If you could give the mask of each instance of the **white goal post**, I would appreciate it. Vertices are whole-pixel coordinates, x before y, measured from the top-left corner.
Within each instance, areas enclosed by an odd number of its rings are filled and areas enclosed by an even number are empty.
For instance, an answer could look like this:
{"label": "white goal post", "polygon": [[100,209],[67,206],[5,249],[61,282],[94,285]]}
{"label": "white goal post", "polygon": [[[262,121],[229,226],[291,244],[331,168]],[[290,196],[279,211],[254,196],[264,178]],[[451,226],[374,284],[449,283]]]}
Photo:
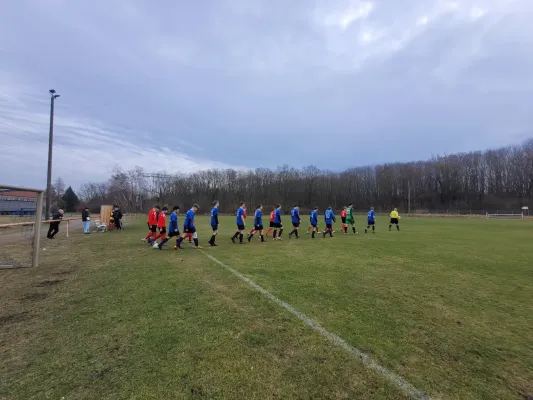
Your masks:
{"label": "white goal post", "polygon": [[486,219],[524,219],[524,217],[523,213],[502,214],[496,213],[498,214],[494,214],[486,213]]}
{"label": "white goal post", "polygon": [[[31,189],[0,184],[0,269],[18,268],[25,267],[37,267],[39,264],[40,242],[41,237],[44,196],[44,190],[38,189]],[[30,244],[29,249],[27,244]]]}

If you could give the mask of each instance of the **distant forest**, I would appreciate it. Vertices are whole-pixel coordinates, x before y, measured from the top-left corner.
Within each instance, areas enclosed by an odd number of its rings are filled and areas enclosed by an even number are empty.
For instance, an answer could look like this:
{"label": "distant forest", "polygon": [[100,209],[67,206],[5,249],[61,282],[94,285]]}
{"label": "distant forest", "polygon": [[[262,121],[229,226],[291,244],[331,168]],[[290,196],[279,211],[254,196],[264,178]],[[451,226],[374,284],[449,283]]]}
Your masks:
{"label": "distant forest", "polygon": [[125,212],[145,212],[156,204],[179,205],[184,209],[196,202],[200,204],[202,212],[208,212],[214,199],[219,199],[222,212],[234,212],[239,201],[245,201],[251,210],[259,203],[270,206],[280,203],[286,211],[298,203],[304,210],[317,206],[323,209],[331,204],[336,210],[352,201],[358,211],[373,206],[378,210],[388,210],[397,206],[401,212],[407,212],[410,204],[410,212],[465,211],[520,210],[522,206],[533,206],[533,139],[520,145],[491,150],[440,156],[424,161],[358,167],[339,172],[323,170],[310,166],[300,169],[284,165],[275,170],[259,168],[254,170],[208,170],[190,174],[149,173],[138,167],[130,171],[114,170],[108,182],[83,184],[78,195],[88,204],[95,207],[104,204],[118,203]]}

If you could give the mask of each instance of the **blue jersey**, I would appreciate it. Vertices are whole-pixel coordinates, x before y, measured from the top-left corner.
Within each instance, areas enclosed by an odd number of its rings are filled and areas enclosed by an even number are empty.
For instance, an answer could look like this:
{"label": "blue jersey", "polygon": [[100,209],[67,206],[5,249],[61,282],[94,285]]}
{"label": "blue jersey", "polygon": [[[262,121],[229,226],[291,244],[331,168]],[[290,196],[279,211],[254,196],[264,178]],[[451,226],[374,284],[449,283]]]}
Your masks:
{"label": "blue jersey", "polygon": [[311,212],[310,217],[310,221],[312,225],[317,225],[318,221],[318,211],[315,210]]}
{"label": "blue jersey", "polygon": [[327,224],[332,224],[335,219],[334,213],[333,210],[328,210],[330,209],[326,210],[324,216],[326,225]]}
{"label": "blue jersey", "polygon": [[211,211],[211,216],[210,220],[211,226],[218,226],[218,209],[217,207],[213,207]]}
{"label": "blue jersey", "polygon": [[279,223],[277,224],[281,223],[281,210],[279,209],[277,209],[275,210],[274,223]]}
{"label": "blue jersey", "polygon": [[244,225],[244,208],[240,207],[237,211],[236,217],[236,221],[237,225]]}
{"label": "blue jersey", "polygon": [[178,230],[179,230],[178,219],[177,213],[175,212],[173,212],[170,217],[169,228],[168,227],[169,232],[174,232]]}
{"label": "blue jersey", "polygon": [[296,223],[300,222],[300,218],[299,211],[297,208],[293,208],[292,212],[291,213],[292,222],[295,223]]}
{"label": "blue jersey", "polygon": [[195,213],[193,209],[189,209],[191,210],[188,210],[185,217],[184,228],[185,229],[195,228],[194,227],[194,221]]}
{"label": "blue jersey", "polygon": [[369,222],[374,222],[375,213],[374,210],[370,210],[368,213],[368,217],[367,218]]}
{"label": "blue jersey", "polygon": [[254,225],[257,226],[261,226],[263,225],[262,220],[262,213],[260,209],[258,209],[255,211],[254,220]]}

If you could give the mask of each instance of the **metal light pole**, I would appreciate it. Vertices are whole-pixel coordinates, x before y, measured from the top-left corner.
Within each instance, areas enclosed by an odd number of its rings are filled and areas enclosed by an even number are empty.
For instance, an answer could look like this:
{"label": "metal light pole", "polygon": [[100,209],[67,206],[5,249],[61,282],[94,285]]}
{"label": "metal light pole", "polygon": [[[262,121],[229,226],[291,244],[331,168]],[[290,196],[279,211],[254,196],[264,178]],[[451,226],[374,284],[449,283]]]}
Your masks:
{"label": "metal light pole", "polygon": [[49,90],[51,96],[50,119],[49,138],[48,161],[47,181],[46,196],[46,211],[45,215],[47,220],[51,218],[50,214],[51,200],[51,190],[52,168],[52,160],[53,138],[53,132],[54,110],[54,103],[56,98],[60,97],[54,89]]}

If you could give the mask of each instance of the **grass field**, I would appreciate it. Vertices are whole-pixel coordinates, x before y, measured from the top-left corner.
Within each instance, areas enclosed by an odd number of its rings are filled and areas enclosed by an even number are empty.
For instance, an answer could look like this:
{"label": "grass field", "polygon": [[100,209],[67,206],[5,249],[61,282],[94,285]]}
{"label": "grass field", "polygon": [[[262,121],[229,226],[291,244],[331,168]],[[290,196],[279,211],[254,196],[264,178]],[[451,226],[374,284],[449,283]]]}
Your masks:
{"label": "grass field", "polygon": [[[435,399],[530,399],[533,394],[533,222],[525,221],[434,219],[402,219],[402,232],[387,232],[385,217],[379,217],[376,235],[360,235],[311,240],[308,236],[275,242],[235,245],[228,239],[234,230],[234,217],[223,217],[217,248],[155,251],[139,240],[146,232],[144,220],[120,233],[77,235],[43,243],[42,264],[38,269],[0,271],[0,399],[400,399],[410,397],[385,376],[367,366],[207,256],[211,255],[314,320],[324,328],[372,357],[377,363]],[[207,218],[198,217],[200,243],[206,244],[210,233]],[[8,251],[21,251],[19,245],[9,245]]]}

